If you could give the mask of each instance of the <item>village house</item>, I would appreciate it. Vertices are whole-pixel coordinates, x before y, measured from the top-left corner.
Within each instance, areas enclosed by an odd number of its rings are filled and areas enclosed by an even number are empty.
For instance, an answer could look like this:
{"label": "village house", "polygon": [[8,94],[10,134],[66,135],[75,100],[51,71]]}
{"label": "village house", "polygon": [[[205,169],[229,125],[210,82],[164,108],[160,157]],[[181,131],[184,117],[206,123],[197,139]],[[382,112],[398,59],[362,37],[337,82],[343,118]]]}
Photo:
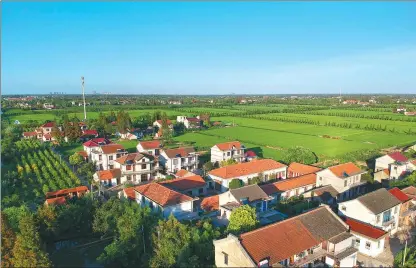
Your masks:
{"label": "village house", "polygon": [[48,103],[44,103],[43,106],[44,109],[49,109],[47,110],[55,109],[55,105]]}
{"label": "village house", "polygon": [[214,241],[215,253],[215,266],[220,267],[286,267],[290,266],[295,267],[305,267],[322,266],[326,265],[332,267],[354,267],[357,262],[357,249],[353,247],[354,237],[348,231],[348,226],[340,219],[327,206],[322,206],[302,214],[237,236],[230,234],[225,238]]}
{"label": "village house", "polygon": [[91,152],[96,149],[100,147],[100,146],[107,145],[113,143],[109,140],[104,138],[94,138],[84,143],[83,144],[83,149],[87,154],[89,159],[91,159]]}
{"label": "village house", "polygon": [[301,175],[301,176],[284,180],[278,181],[274,183],[265,184],[260,186],[263,191],[267,194],[273,197],[272,203],[276,203],[281,200],[288,199],[295,196],[299,197],[316,186],[316,174],[312,173],[312,174]]}
{"label": "village house", "polygon": [[22,133],[23,137],[23,139],[37,139],[38,135],[36,131],[31,131],[33,132],[24,132]]}
{"label": "village house", "polygon": [[[153,124],[153,126],[155,126],[159,128],[160,130],[162,127],[162,120],[156,120]],[[173,124],[171,120],[167,120],[167,124],[169,128],[169,129],[173,129]]]}
{"label": "village house", "polygon": [[96,171],[96,172],[93,176],[94,181],[99,183],[101,185],[107,187],[111,187],[119,185],[122,183],[121,178],[121,169],[119,168],[113,168],[115,169],[102,170]]}
{"label": "village house", "polygon": [[293,162],[289,164],[287,172],[287,178],[297,177],[303,175],[309,174],[317,172],[321,170],[321,168],[316,167],[299,163],[295,162]]}
{"label": "village house", "polygon": [[174,149],[166,149],[161,151],[159,158],[160,164],[166,168],[166,172],[174,174],[181,169],[192,171],[198,168],[198,154],[196,153],[194,148],[190,147],[181,147]]}
{"label": "village house", "polygon": [[238,141],[234,141],[230,142],[221,143],[214,145],[211,149],[211,162],[220,164],[223,161],[231,159],[235,160],[236,162],[240,162],[240,163],[244,161],[244,153],[245,147]]}
{"label": "village house", "polygon": [[78,187],[63,189],[46,193],[46,196],[45,205],[58,205],[65,204],[67,199],[77,197],[81,197],[86,194],[89,193],[88,187],[84,186],[78,186]]}
{"label": "village house", "polygon": [[404,155],[399,152],[394,152],[381,157],[377,158],[375,162],[375,176],[376,180],[380,181],[383,179],[399,179],[403,175],[413,170],[413,166]]}
{"label": "village house", "polygon": [[197,117],[178,116],[177,116],[177,118],[176,122],[181,123],[183,123],[186,129],[197,128],[201,127],[201,121],[199,118],[199,116]]}
{"label": "village house", "polygon": [[230,190],[219,195],[219,204],[220,214],[223,219],[229,220],[232,212],[237,208],[243,205],[248,205],[255,208],[257,212],[262,212],[268,210],[268,202],[273,198],[267,195],[258,185],[254,184],[234,189],[230,189]]}
{"label": "village house", "polygon": [[416,211],[416,207],[412,202],[412,198],[399,189],[399,188],[396,187],[389,190],[388,191],[398,199],[401,203],[399,215],[399,230],[411,228],[414,223],[416,223],[415,221]]}
{"label": "village house", "polygon": [[153,141],[140,141],[136,147],[138,152],[143,153],[147,153],[155,156],[159,156],[160,152],[161,144],[161,142],[156,140],[151,140]]}
{"label": "village house", "polygon": [[113,169],[115,166],[115,160],[120,157],[125,155],[128,153],[121,144],[109,144],[107,145],[102,145],[91,150],[91,162],[95,163],[97,171],[98,170],[104,170]]}
{"label": "village house", "polygon": [[382,188],[372,192],[368,193],[355,199],[343,202],[338,204],[338,213],[339,215],[359,220],[382,229],[388,232],[392,235],[396,233],[398,229],[400,214],[400,209],[401,201],[399,200],[384,188]]}
{"label": "village house", "polygon": [[159,183],[171,189],[182,193],[194,197],[206,195],[208,187],[208,183],[200,176],[198,175],[195,175],[191,176],[187,176],[180,178],[178,178],[161,182]]}
{"label": "village house", "polygon": [[260,159],[258,160],[254,160],[250,162],[240,163],[230,165],[220,168],[212,170],[208,173],[209,178],[216,182],[217,190],[224,192],[228,190],[229,184],[233,179],[240,179],[246,186],[250,180],[257,177],[264,181],[275,179],[285,179],[287,166],[279,162],[275,161],[271,159]]}
{"label": "village house", "polygon": [[85,142],[91,139],[98,138],[99,134],[98,134],[97,130],[91,130],[85,129],[87,130],[82,131],[82,134],[79,139],[83,142]]}
{"label": "village house", "polygon": [[199,199],[197,198],[193,198],[189,196],[173,190],[163,185],[158,183],[153,182],[150,183],[134,187],[135,197],[136,202],[142,206],[146,206],[150,208],[153,212],[161,213],[162,217],[166,219],[172,214],[179,220],[187,219],[191,219],[197,217],[198,205],[196,204]]}
{"label": "village house", "polygon": [[350,228],[350,234],[354,235],[355,239],[354,243],[359,252],[368,256],[376,257],[383,252],[386,243],[386,239],[388,239],[388,232],[364,222],[354,219],[350,218],[346,218],[345,222]]}
{"label": "village house", "polygon": [[327,185],[330,185],[340,193],[337,199],[341,201],[353,198],[365,192],[364,181],[361,181],[361,175],[367,172],[362,170],[351,162],[348,163],[342,164],[330,167],[320,171],[316,172],[317,176],[317,181],[316,186],[319,187]]}
{"label": "village house", "polygon": [[318,201],[318,202],[332,206],[336,206],[338,200],[339,194],[339,193],[335,188],[330,185],[326,185],[324,186],[318,187],[308,191],[303,194],[304,198],[313,201]]}
{"label": "village house", "polygon": [[341,103],[349,105],[356,104],[359,102],[357,100],[346,100]]}
{"label": "village house", "polygon": [[175,173],[175,177],[178,178],[180,178],[192,176],[196,175],[196,174],[187,170],[181,169],[179,171]]}

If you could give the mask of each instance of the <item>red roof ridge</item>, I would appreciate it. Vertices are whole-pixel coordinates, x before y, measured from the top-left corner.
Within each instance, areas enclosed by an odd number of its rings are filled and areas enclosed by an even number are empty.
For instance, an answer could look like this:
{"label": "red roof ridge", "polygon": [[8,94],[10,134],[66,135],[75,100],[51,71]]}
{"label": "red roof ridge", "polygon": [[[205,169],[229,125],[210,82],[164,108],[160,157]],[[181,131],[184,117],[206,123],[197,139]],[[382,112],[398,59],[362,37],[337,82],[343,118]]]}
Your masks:
{"label": "red roof ridge", "polygon": [[373,238],[374,239],[378,239],[388,234],[387,232],[377,227],[372,225],[353,218],[347,217],[345,217],[344,220],[346,224],[350,227],[350,231],[358,233],[367,237]]}
{"label": "red roof ridge", "polygon": [[410,197],[405,193],[398,188],[396,187],[393,188],[388,190],[390,194],[392,194],[394,196],[403,203],[408,201],[412,199],[411,197]]}

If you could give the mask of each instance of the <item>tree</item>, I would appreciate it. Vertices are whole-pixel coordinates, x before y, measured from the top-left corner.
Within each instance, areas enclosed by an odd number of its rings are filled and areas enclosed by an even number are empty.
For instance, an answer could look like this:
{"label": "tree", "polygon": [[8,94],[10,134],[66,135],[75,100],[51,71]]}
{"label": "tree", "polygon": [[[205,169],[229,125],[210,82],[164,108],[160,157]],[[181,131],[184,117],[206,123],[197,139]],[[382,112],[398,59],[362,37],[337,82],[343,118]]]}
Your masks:
{"label": "tree", "polygon": [[57,126],[55,124],[52,128],[51,135],[53,138],[59,142],[62,142],[62,137],[61,132]]}
{"label": "tree", "polygon": [[404,266],[403,263],[404,249],[398,252],[395,257],[394,260],[394,267],[402,267],[407,268],[416,267],[416,248],[415,246],[411,246],[406,249],[405,260]]}
{"label": "tree", "polygon": [[283,158],[283,162],[287,163],[288,164],[294,162],[296,162],[304,164],[312,164],[317,162],[317,156],[309,149],[304,147],[298,146],[297,146],[287,149]]}
{"label": "tree", "polygon": [[233,159],[231,157],[230,159],[221,161],[220,166],[221,167],[229,166],[230,165],[238,163]]}
{"label": "tree", "polygon": [[25,216],[20,220],[19,225],[20,232],[17,236],[16,241],[13,248],[13,257],[12,262],[14,267],[52,267],[47,253],[42,249],[42,244],[34,216],[31,214]]}
{"label": "tree", "polygon": [[117,128],[120,133],[126,133],[127,129],[130,129],[131,127],[131,119],[128,113],[123,111],[119,111],[117,115]]}
{"label": "tree", "polygon": [[234,210],[231,214],[229,224],[227,228],[227,231],[236,235],[253,230],[254,229],[258,226],[259,222],[257,219],[256,212],[255,208],[253,208],[248,205],[244,205]]}
{"label": "tree", "polygon": [[207,172],[211,171],[214,167],[213,163],[209,161],[207,162],[203,165],[203,168],[206,173]]}
{"label": "tree", "polygon": [[69,162],[73,167],[74,165],[74,167],[79,165],[83,163],[84,161],[83,157],[77,152],[76,152],[70,156],[69,158]]}
{"label": "tree", "polygon": [[229,184],[229,189],[234,189],[239,188],[243,186],[244,186],[244,182],[239,179],[233,179]]}
{"label": "tree", "polygon": [[12,261],[13,255],[13,248],[16,238],[16,236],[14,232],[8,222],[7,217],[2,211],[1,213],[1,267],[13,267]]}
{"label": "tree", "polygon": [[87,178],[88,182],[91,183],[93,178],[93,176],[96,170],[95,171],[95,167],[94,163],[89,162],[85,162],[87,163],[84,163],[78,167],[77,172],[78,174]]}
{"label": "tree", "polygon": [[29,208],[27,206],[23,205],[19,207],[13,207],[5,208],[3,211],[3,213],[7,216],[8,222],[8,223],[14,231],[15,232],[17,233],[19,230],[19,223],[22,218],[30,214]]}
{"label": "tree", "polygon": [[179,124],[177,121],[173,127],[173,128],[175,135],[183,134],[185,131],[185,126],[183,122],[179,122]]}

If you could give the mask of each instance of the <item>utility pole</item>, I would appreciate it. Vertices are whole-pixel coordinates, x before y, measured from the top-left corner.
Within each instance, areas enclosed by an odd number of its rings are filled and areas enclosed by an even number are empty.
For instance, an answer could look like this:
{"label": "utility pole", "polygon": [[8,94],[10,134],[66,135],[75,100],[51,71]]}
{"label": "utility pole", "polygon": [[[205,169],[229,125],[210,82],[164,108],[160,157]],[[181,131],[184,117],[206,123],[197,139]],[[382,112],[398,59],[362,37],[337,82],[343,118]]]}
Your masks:
{"label": "utility pole", "polygon": [[84,82],[84,78],[82,75],[81,78],[82,90],[83,98],[84,114],[84,120],[85,122],[87,118],[86,113],[86,106],[85,97]]}
{"label": "utility pole", "polygon": [[404,267],[406,255],[407,243],[407,239],[406,239],[404,251],[403,256],[403,262],[402,264]]}

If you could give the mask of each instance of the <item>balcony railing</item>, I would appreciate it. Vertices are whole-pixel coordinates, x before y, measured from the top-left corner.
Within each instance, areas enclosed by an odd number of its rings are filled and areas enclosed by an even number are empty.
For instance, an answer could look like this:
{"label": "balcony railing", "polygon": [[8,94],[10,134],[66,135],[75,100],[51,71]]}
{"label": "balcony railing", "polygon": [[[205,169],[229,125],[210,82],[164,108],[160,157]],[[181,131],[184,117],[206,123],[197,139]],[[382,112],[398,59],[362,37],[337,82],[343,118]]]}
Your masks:
{"label": "balcony railing", "polygon": [[321,249],[315,249],[313,253],[305,256],[292,263],[290,263],[289,267],[299,267],[312,262],[325,256],[326,256],[327,252],[325,250]]}
{"label": "balcony railing", "polygon": [[134,170],[136,171],[130,170],[123,170],[122,173],[126,175],[137,174],[146,174],[155,172],[155,170],[151,169],[153,170]]}
{"label": "balcony railing", "polygon": [[183,162],[182,161],[181,166],[191,166],[196,164],[196,161],[192,161],[190,162]]}
{"label": "balcony railing", "polygon": [[395,221],[394,217],[391,217],[391,218],[387,220],[382,222],[383,227],[384,226],[388,226],[394,222]]}

